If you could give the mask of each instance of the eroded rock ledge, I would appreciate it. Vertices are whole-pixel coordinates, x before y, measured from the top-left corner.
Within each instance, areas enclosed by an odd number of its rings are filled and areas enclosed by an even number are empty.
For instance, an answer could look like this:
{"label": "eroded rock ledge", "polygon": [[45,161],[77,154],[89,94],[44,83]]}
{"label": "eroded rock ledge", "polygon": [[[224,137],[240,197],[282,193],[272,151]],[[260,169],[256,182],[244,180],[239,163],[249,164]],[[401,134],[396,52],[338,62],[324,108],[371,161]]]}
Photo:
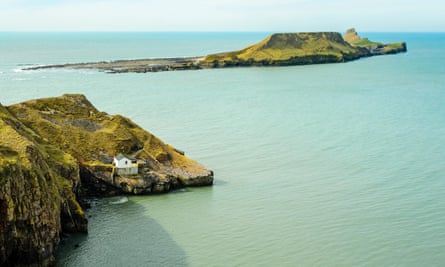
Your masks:
{"label": "eroded rock ledge", "polygon": [[[87,220],[81,205],[84,198],[90,196],[108,196],[122,194],[142,194],[165,193],[177,188],[189,186],[204,186],[213,184],[213,172],[197,162],[190,159],[182,152],[163,142],[127,118],[98,111],[83,95],[64,95],[60,97],[34,100],[6,107],[0,105],[0,266],[25,265],[46,266],[54,264],[53,252],[59,243],[61,232],[87,232]],[[137,175],[118,175],[113,169],[113,157],[119,153],[135,156],[139,162]]]}
{"label": "eroded rock ledge", "polygon": [[278,33],[267,37],[261,42],[237,51],[218,53],[200,57],[145,59],[110,61],[38,66],[26,68],[23,70],[35,70],[53,68],[94,69],[110,73],[121,73],[134,72],[139,73],[180,70],[190,70],[216,68],[262,66],[282,66],[333,63],[346,62],[372,56],[407,52],[406,43],[402,42],[398,43],[386,44],[371,41],[366,38],[360,38],[354,29],[349,29],[343,37],[340,33],[332,32]]}

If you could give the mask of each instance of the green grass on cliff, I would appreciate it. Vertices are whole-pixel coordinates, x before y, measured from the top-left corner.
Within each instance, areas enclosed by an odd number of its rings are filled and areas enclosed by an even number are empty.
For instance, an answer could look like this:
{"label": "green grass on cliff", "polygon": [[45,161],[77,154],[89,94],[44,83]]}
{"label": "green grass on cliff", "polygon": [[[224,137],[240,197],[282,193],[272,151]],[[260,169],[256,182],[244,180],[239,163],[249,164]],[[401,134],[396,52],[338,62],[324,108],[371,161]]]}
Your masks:
{"label": "green grass on cliff", "polygon": [[165,165],[186,169],[192,171],[204,169],[202,165],[174,151],[174,148],[164,143],[158,138],[143,129],[129,119],[119,115],[109,115],[103,112],[99,112],[83,95],[66,95],[59,97],[34,100],[10,106],[8,109],[18,117],[26,126],[34,131],[47,154],[56,161],[70,164],[76,160],[85,165],[96,166],[104,166],[111,163],[113,156],[119,153],[130,155],[138,153],[138,157],[148,159],[160,166]]}
{"label": "green grass on cliff", "polygon": [[[141,132],[138,132],[137,126],[133,124],[128,120],[120,116],[110,116],[97,111],[83,96],[73,95],[68,95],[64,97],[34,100],[11,106],[10,108],[12,112],[19,115],[24,123],[42,137],[43,141],[67,152],[82,162],[93,162],[99,159],[101,154],[114,155],[118,153],[129,154],[143,145],[141,140],[148,140],[150,136],[141,136]],[[56,159],[57,158],[67,157],[65,154],[55,155]]]}
{"label": "green grass on cliff", "polygon": [[0,140],[0,161],[5,162],[14,163],[18,161],[21,155],[26,154],[26,146],[33,144],[24,138],[11,128],[0,123],[0,136],[3,136]]}
{"label": "green grass on cliff", "polygon": [[406,45],[405,44],[404,42],[399,42],[395,43],[392,43],[387,45],[388,48],[391,49],[404,49],[402,48]]}
{"label": "green grass on cliff", "polygon": [[29,161],[26,156],[26,150],[27,146],[31,146],[35,144],[26,137],[27,133],[22,124],[13,116],[9,112],[6,108],[0,105],[0,166],[8,164],[14,164],[20,161],[29,167],[30,165]]}
{"label": "green grass on cliff", "polygon": [[358,41],[353,43],[355,46],[366,47],[370,47],[375,46],[382,45],[382,43],[370,41],[368,38],[363,38]]}

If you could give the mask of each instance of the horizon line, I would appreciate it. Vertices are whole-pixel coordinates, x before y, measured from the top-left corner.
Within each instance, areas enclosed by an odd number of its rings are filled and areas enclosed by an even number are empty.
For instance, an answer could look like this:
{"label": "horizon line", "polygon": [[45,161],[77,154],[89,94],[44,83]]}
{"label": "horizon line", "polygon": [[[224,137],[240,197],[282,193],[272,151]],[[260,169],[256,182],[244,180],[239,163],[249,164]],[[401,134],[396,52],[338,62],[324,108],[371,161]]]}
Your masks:
{"label": "horizon line", "polygon": [[[0,33],[281,33],[304,32],[344,32],[347,30],[341,31],[334,31],[330,30],[322,31],[324,30],[316,31],[268,31],[270,30],[261,31],[253,30],[255,31],[245,30],[247,31],[237,30],[217,30],[213,31],[205,30],[186,30],[188,31],[180,30],[142,30],[0,30]],[[433,31],[435,30],[427,31],[404,31],[406,30],[398,31],[394,30],[386,31],[382,31],[372,30],[370,31],[358,31],[356,32],[371,33],[445,33],[445,31]]]}

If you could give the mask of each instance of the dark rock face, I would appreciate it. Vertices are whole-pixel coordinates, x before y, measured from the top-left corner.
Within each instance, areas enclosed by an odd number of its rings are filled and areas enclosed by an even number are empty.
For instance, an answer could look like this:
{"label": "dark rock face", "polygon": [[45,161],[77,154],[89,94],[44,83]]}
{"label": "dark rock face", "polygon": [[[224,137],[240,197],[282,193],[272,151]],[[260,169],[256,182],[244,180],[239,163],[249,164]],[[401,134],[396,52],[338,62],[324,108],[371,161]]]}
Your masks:
{"label": "dark rock face", "polygon": [[96,170],[92,170],[85,166],[81,165],[80,168],[80,174],[82,185],[83,195],[91,197],[107,197],[119,195],[123,193],[123,191],[121,188],[114,186],[110,182],[103,179],[104,173],[100,171]]}
{"label": "dark rock face", "polygon": [[61,229],[61,224],[59,219],[60,213],[60,208],[54,208],[53,197],[49,193],[51,184],[48,184],[45,177],[39,177],[34,173],[27,170],[23,170],[20,166],[10,166],[10,169],[5,171],[2,175],[7,177],[8,181],[3,185],[0,192],[2,207],[2,215],[0,218],[0,232],[2,232],[2,238],[0,238],[0,263],[5,265],[22,264],[29,264],[39,262],[45,262],[49,263],[53,261],[52,255],[56,246],[59,241],[59,236]]}

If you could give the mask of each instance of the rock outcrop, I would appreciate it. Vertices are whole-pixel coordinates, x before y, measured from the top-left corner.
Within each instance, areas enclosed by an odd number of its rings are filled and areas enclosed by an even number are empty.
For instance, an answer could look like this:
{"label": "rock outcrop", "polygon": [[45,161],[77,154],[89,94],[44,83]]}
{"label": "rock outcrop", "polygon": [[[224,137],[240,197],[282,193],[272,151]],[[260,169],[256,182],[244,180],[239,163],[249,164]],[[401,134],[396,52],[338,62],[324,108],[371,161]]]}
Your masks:
{"label": "rock outcrop", "polygon": [[407,51],[407,47],[405,42],[402,42],[386,44],[383,43],[370,41],[368,38],[361,38],[353,27],[352,29],[347,30],[343,37],[345,41],[349,43],[352,46],[358,49],[366,49],[369,53],[367,56],[394,54],[405,52]]}
{"label": "rock outcrop", "polygon": [[[179,187],[211,185],[213,181],[213,172],[195,161],[188,158],[181,152],[144,130],[127,118],[98,111],[83,95],[65,95],[60,97],[34,100],[6,107],[0,105],[0,266],[27,265],[35,265],[47,266],[53,263],[53,252],[59,242],[61,232],[87,232],[87,220],[79,202],[86,196],[107,196],[121,194],[140,194],[163,193]],[[137,175],[127,176],[117,175],[112,164],[113,156],[119,153],[135,156],[140,164]]]}

